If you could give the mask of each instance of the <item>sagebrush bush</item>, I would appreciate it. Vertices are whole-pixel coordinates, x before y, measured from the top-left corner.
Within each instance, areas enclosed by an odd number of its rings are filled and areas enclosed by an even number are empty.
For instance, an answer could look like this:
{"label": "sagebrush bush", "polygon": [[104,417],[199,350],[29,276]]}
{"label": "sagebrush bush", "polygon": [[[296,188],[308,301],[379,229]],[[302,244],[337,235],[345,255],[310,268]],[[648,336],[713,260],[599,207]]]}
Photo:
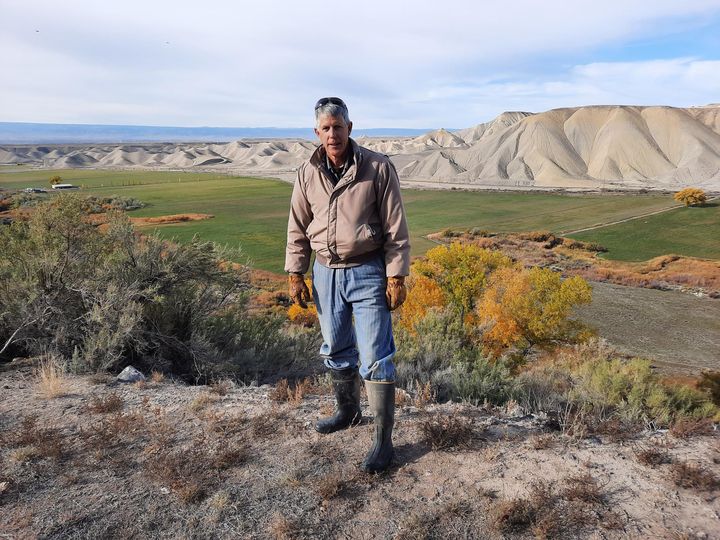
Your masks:
{"label": "sagebrush bush", "polygon": [[513,396],[526,410],[562,413],[574,411],[594,422],[615,418],[628,423],[642,422],[665,427],[682,418],[720,418],[720,410],[712,403],[708,393],[683,385],[665,385],[658,374],[652,370],[649,361],[642,359],[625,360],[617,357],[602,342],[595,340],[558,355],[554,360],[530,367],[517,378]]}
{"label": "sagebrush bush", "polygon": [[282,329],[282,319],[251,315],[245,308],[248,296],[249,280],[247,267],[225,264],[226,260],[240,257],[240,252],[195,239],[185,245],[168,242],[155,235],[143,237],[136,235],[126,215],[110,211],[106,230],[95,227],[87,218],[87,201],[73,194],[62,194],[38,208],[27,222],[18,221],[0,230],[0,300],[0,347],[8,342],[8,351],[35,354],[47,352],[71,359],[71,368],[79,372],[115,370],[130,362],[169,371],[193,381],[216,378],[226,371],[240,377],[253,377],[294,361],[297,345]]}

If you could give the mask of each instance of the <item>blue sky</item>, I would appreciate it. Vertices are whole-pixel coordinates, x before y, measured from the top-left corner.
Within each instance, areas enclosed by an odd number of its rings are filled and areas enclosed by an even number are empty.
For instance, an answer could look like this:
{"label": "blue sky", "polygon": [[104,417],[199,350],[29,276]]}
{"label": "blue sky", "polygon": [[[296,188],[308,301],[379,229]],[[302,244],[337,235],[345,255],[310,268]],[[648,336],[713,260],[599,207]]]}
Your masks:
{"label": "blue sky", "polygon": [[269,3],[219,0],[205,3],[161,0],[112,2],[0,0],[0,48],[3,52],[3,80],[0,86],[0,121],[242,127],[304,127],[312,124],[312,106],[318,97],[337,94],[347,100],[356,127],[461,128],[489,120],[505,110],[543,111],[551,108],[601,104],[694,106],[720,102],[720,0],[589,1],[527,0],[325,2],[317,0]]}

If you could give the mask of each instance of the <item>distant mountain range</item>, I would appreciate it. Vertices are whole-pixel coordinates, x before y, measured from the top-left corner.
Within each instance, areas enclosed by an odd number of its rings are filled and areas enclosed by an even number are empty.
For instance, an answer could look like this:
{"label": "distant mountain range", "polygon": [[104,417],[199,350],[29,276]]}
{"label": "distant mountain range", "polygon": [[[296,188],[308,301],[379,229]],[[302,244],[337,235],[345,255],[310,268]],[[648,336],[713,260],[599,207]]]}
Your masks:
{"label": "distant mountain range", "polygon": [[[258,139],[283,139],[294,138],[315,139],[312,128],[241,127],[237,128],[148,126],[84,124],[60,124],[0,122],[0,144],[59,144],[82,143],[121,143],[144,142],[228,142],[243,138]],[[376,136],[416,136],[429,131],[425,129],[388,128],[357,129],[357,135]]]}
{"label": "distant mountain range", "polygon": [[[689,185],[720,192],[720,105],[690,108],[623,106],[596,106],[556,109],[540,113],[506,112],[489,122],[458,131],[438,130],[415,136],[371,133],[352,133],[362,145],[390,156],[402,179],[436,186],[467,185],[492,188],[653,189],[675,189]],[[0,163],[18,163],[46,167],[102,167],[211,170],[292,178],[297,167],[312,154],[317,144],[311,133],[305,139],[292,136],[265,141],[258,136],[226,143],[160,143],[60,145],[0,145]]]}

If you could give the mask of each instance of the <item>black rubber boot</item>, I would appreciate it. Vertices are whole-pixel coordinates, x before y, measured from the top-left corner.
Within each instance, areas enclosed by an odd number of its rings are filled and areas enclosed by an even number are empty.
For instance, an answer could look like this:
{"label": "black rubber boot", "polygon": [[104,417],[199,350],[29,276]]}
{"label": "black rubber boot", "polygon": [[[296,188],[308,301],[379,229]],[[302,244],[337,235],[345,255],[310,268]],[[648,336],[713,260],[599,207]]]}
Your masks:
{"label": "black rubber boot", "polygon": [[315,429],[319,432],[325,434],[331,433],[360,423],[362,416],[360,405],[360,379],[357,367],[341,370],[331,370],[335,395],[337,403],[337,408],[335,414],[331,417],[320,419],[317,423]]}
{"label": "black rubber boot", "polygon": [[365,381],[370,409],[374,416],[375,434],[375,442],[360,467],[366,472],[375,473],[386,470],[389,466],[393,457],[392,433],[394,422],[395,396],[395,382],[370,381]]}

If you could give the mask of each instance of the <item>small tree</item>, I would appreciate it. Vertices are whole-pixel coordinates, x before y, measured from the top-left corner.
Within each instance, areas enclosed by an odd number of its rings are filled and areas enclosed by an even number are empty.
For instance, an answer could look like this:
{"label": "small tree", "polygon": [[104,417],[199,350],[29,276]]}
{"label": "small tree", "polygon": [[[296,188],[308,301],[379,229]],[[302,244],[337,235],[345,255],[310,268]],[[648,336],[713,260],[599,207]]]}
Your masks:
{"label": "small tree", "polygon": [[520,347],[525,353],[535,345],[569,337],[572,325],[568,318],[575,305],[591,303],[591,288],[585,280],[577,276],[562,280],[560,273],[547,269],[536,267],[525,269],[515,267],[499,268],[492,276],[490,283],[477,307],[480,323],[489,327],[483,336],[483,341],[488,351],[497,357],[508,348],[513,346]]}
{"label": "small tree", "polygon": [[50,183],[51,185],[55,185],[61,183],[62,183],[62,177],[58,175],[55,175],[50,178]]}
{"label": "small tree", "polygon": [[688,187],[674,194],[674,199],[679,202],[683,203],[686,207],[690,206],[701,205],[705,203],[707,199],[705,192],[698,188]]}

